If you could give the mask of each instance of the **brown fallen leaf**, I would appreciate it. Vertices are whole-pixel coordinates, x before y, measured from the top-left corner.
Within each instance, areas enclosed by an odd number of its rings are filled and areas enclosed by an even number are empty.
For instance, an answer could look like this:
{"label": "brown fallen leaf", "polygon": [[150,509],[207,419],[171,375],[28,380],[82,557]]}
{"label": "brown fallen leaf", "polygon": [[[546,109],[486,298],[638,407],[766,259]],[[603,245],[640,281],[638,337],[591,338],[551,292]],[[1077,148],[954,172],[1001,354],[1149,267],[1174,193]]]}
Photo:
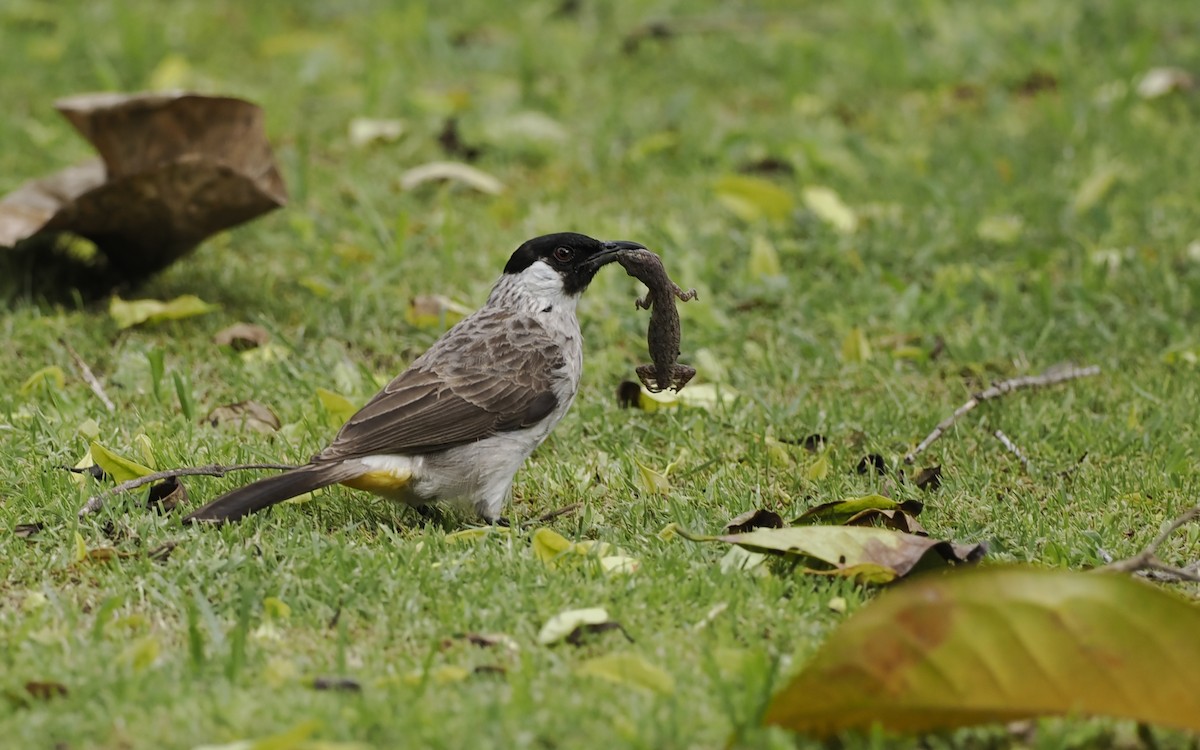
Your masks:
{"label": "brown fallen leaf", "polygon": [[362,692],[362,686],[356,679],[345,677],[316,677],[312,682],[312,686],[315,690],[324,691],[351,692]]}
{"label": "brown fallen leaf", "polygon": [[939,489],[941,485],[942,469],[940,465],[933,465],[922,469],[915,474],[913,478],[914,484],[920,489],[926,491],[933,491]]}
{"label": "brown fallen leaf", "polygon": [[617,400],[619,408],[632,408],[638,406],[641,389],[638,383],[634,381],[624,380],[618,386],[616,393]]}
{"label": "brown fallen leaf", "polygon": [[64,697],[68,695],[68,690],[64,684],[53,681],[29,681],[24,684],[25,691],[32,697],[38,700],[49,700],[55,698]]}
{"label": "brown fallen leaf", "polygon": [[156,510],[160,513],[167,513],[181,505],[186,505],[188,497],[184,486],[178,477],[170,477],[152,485],[149,490],[146,501],[147,509]]}
{"label": "brown fallen leaf", "polygon": [[752,509],[736,516],[724,525],[724,533],[742,533],[758,528],[781,528],[784,524],[782,517],[773,511],[762,509]]}
{"label": "brown fallen leaf", "polygon": [[884,527],[910,534],[922,536],[928,536],[928,532],[912,514],[900,509],[889,510],[873,508],[861,511],[845,521],[845,525],[867,525],[878,519],[882,520]]}
{"label": "brown fallen leaf", "polygon": [[982,544],[957,544],[916,535],[867,526],[794,526],[777,529],[758,529],[745,533],[716,536],[694,535],[679,530],[680,535],[697,542],[722,542],[736,545],[752,552],[784,555],[803,564],[803,572],[852,578],[862,583],[883,584],[925,568],[976,562],[986,554],[986,547]]}
{"label": "brown fallen leaf", "polygon": [[286,204],[286,190],[264,133],[262,110],[243,99],[185,94],[129,94],[103,93],[80,95],[57,101],[55,106],[99,152],[103,161],[76,166],[24,184],[0,201],[0,245],[11,246],[37,235],[69,232],[91,240],[105,256],[110,266],[127,278],[136,279],[161,270],[196,247],[206,237]]}
{"label": "brown fallen leaf", "polygon": [[31,523],[26,523],[18,524],[14,527],[13,532],[18,538],[28,539],[44,529],[45,524],[41,522],[35,522]]}
{"label": "brown fallen leaf", "polygon": [[856,473],[863,474],[874,473],[880,475],[886,474],[887,466],[886,461],[882,455],[878,454],[869,454],[862,457],[856,467]]}
{"label": "brown fallen leaf", "polygon": [[267,407],[254,401],[244,401],[216,407],[204,418],[205,422],[214,427],[221,428],[230,428],[267,434],[278,430],[282,427],[279,418]]}
{"label": "brown fallen leaf", "polygon": [[228,346],[237,351],[243,351],[259,347],[269,342],[270,335],[266,329],[261,326],[254,324],[239,322],[221,330],[214,335],[213,340],[217,346]]}

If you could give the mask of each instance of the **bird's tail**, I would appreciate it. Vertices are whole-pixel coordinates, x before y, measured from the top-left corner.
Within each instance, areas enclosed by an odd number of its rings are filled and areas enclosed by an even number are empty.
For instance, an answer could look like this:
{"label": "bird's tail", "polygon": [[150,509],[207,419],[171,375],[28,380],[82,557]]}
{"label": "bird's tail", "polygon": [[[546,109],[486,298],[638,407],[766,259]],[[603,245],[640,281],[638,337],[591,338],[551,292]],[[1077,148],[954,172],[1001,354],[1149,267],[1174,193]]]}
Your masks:
{"label": "bird's tail", "polygon": [[344,464],[307,464],[274,476],[267,477],[226,493],[184,518],[185,525],[196,522],[231,522],[296,496],[352,478],[359,471]]}

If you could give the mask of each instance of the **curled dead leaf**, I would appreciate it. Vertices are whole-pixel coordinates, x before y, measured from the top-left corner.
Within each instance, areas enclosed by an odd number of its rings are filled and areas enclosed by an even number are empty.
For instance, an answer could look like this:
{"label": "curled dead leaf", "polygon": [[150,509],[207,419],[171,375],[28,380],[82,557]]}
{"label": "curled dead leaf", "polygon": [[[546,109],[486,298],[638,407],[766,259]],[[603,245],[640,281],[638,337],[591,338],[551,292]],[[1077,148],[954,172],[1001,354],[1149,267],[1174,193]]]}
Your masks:
{"label": "curled dead leaf", "polygon": [[27,539],[33,536],[45,528],[45,524],[41,522],[34,522],[32,523],[24,523],[18,524],[14,527],[13,532],[17,537]]}
{"label": "curled dead leaf", "polygon": [[57,101],[55,106],[99,152],[103,161],[73,167],[25,184],[0,201],[0,245],[11,245],[39,234],[70,232],[94,242],[111,266],[127,278],[140,278],[165,268],[209,236],[284,205],[288,196],[264,133],[261,108],[241,99],[190,94],[131,94],[101,93],[80,95]]}
{"label": "curled dead leaf", "polygon": [[913,478],[914,484],[920,489],[927,491],[933,491],[940,488],[942,480],[942,467],[939,465],[933,465],[922,469],[915,474]]}
{"label": "curled dead leaf", "polygon": [[725,533],[742,533],[758,528],[780,528],[784,525],[782,517],[776,512],[760,508],[750,510],[736,516],[725,524],[724,529]]}
{"label": "curled dead leaf", "polygon": [[181,505],[186,505],[188,496],[184,486],[178,477],[170,477],[152,485],[149,490],[146,502],[147,509],[156,510],[160,513],[167,513]]}

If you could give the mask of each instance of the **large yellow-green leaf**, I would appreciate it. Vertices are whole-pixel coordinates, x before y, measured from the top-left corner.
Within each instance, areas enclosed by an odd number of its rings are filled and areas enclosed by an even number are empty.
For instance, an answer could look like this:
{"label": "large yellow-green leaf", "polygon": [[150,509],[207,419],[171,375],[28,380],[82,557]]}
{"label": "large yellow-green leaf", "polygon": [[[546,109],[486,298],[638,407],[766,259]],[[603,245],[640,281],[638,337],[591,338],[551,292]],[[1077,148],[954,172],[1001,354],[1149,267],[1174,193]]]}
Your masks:
{"label": "large yellow-green leaf", "polygon": [[764,218],[774,221],[784,221],[794,208],[794,198],[790,192],[770,181],[756,177],[729,174],[718,178],[713,184],[718,200],[727,208],[744,221],[751,222]]}
{"label": "large yellow-green leaf", "polygon": [[110,315],[121,330],[144,323],[149,324],[181,319],[209,313],[219,309],[217,305],[212,305],[193,295],[183,295],[167,302],[152,299],[124,300],[116,296],[111,299],[109,309]]}
{"label": "large yellow-green leaf", "polygon": [[956,544],[907,533],[872,527],[852,526],[799,526],[782,528],[760,528],[744,533],[710,537],[688,537],[696,541],[717,541],[735,544],[753,552],[793,555],[819,566],[809,572],[832,574],[855,578],[864,583],[885,583],[923,568],[951,563],[973,562],[982,557],[985,551],[983,545]]}
{"label": "large yellow-green leaf", "polygon": [[124,482],[154,473],[152,469],[129,459],[123,457],[113,452],[96,442],[92,442],[90,446],[90,452],[94,461],[117,482]]}
{"label": "large yellow-green leaf", "polygon": [[1120,575],[1008,567],[993,567],[922,577],[886,593],[843,622],[805,668],[772,700],[763,721],[821,737],[877,724],[888,731],[921,732],[1047,715],[1107,715],[1200,731],[1200,606],[1144,583]]}
{"label": "large yellow-green leaf", "polygon": [[796,519],[795,524],[825,523],[830,524],[843,524],[864,511],[871,510],[889,510],[902,509],[915,515],[921,512],[922,504],[916,501],[899,502],[878,494],[870,495],[825,503],[809,509]]}

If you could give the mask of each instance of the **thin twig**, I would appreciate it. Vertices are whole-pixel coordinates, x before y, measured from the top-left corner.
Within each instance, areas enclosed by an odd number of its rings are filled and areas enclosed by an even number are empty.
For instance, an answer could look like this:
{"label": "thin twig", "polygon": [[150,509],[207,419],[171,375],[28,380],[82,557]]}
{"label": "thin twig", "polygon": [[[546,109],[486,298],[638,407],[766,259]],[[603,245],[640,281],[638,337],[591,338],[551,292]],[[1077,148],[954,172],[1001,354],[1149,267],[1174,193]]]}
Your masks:
{"label": "thin twig", "polygon": [[998,382],[986,389],[971,396],[969,400],[959,407],[948,417],[940,422],[929,435],[918,444],[916,448],[906,455],[904,460],[907,465],[915,462],[916,456],[924,451],[960,419],[983,402],[997,398],[1017,390],[1054,385],[1071,380],[1100,374],[1099,366],[1077,367],[1066,367],[1056,366],[1039,375],[1023,376]]}
{"label": "thin twig", "polygon": [[105,392],[100,381],[84,360],[65,338],[60,338],[59,342],[66,350],[80,371],[82,379],[86,382],[95,395],[99,398],[109,412],[113,412],[116,408]]}
{"label": "thin twig", "polygon": [[208,465],[197,467],[185,467],[157,472],[120,483],[112,488],[92,496],[78,512],[78,516],[82,517],[100,510],[108,497],[135,489],[161,480],[186,476],[204,476],[223,477],[227,472],[262,469],[289,470],[297,468],[293,465],[269,463],[260,464],[230,465]]}
{"label": "thin twig", "polygon": [[1018,446],[1002,431],[998,429],[992,433],[1019,461],[1025,473],[1030,473],[1030,463],[1028,458]]}
{"label": "thin twig", "polygon": [[1138,554],[1130,558],[1118,561],[1098,568],[1099,571],[1127,572],[1148,572],[1159,580],[1166,580],[1200,582],[1200,571],[1196,570],[1196,563],[1183,568],[1167,565],[1157,558],[1157,553],[1162,544],[1177,530],[1188,523],[1200,518],[1200,505],[1196,505],[1170,523]]}

